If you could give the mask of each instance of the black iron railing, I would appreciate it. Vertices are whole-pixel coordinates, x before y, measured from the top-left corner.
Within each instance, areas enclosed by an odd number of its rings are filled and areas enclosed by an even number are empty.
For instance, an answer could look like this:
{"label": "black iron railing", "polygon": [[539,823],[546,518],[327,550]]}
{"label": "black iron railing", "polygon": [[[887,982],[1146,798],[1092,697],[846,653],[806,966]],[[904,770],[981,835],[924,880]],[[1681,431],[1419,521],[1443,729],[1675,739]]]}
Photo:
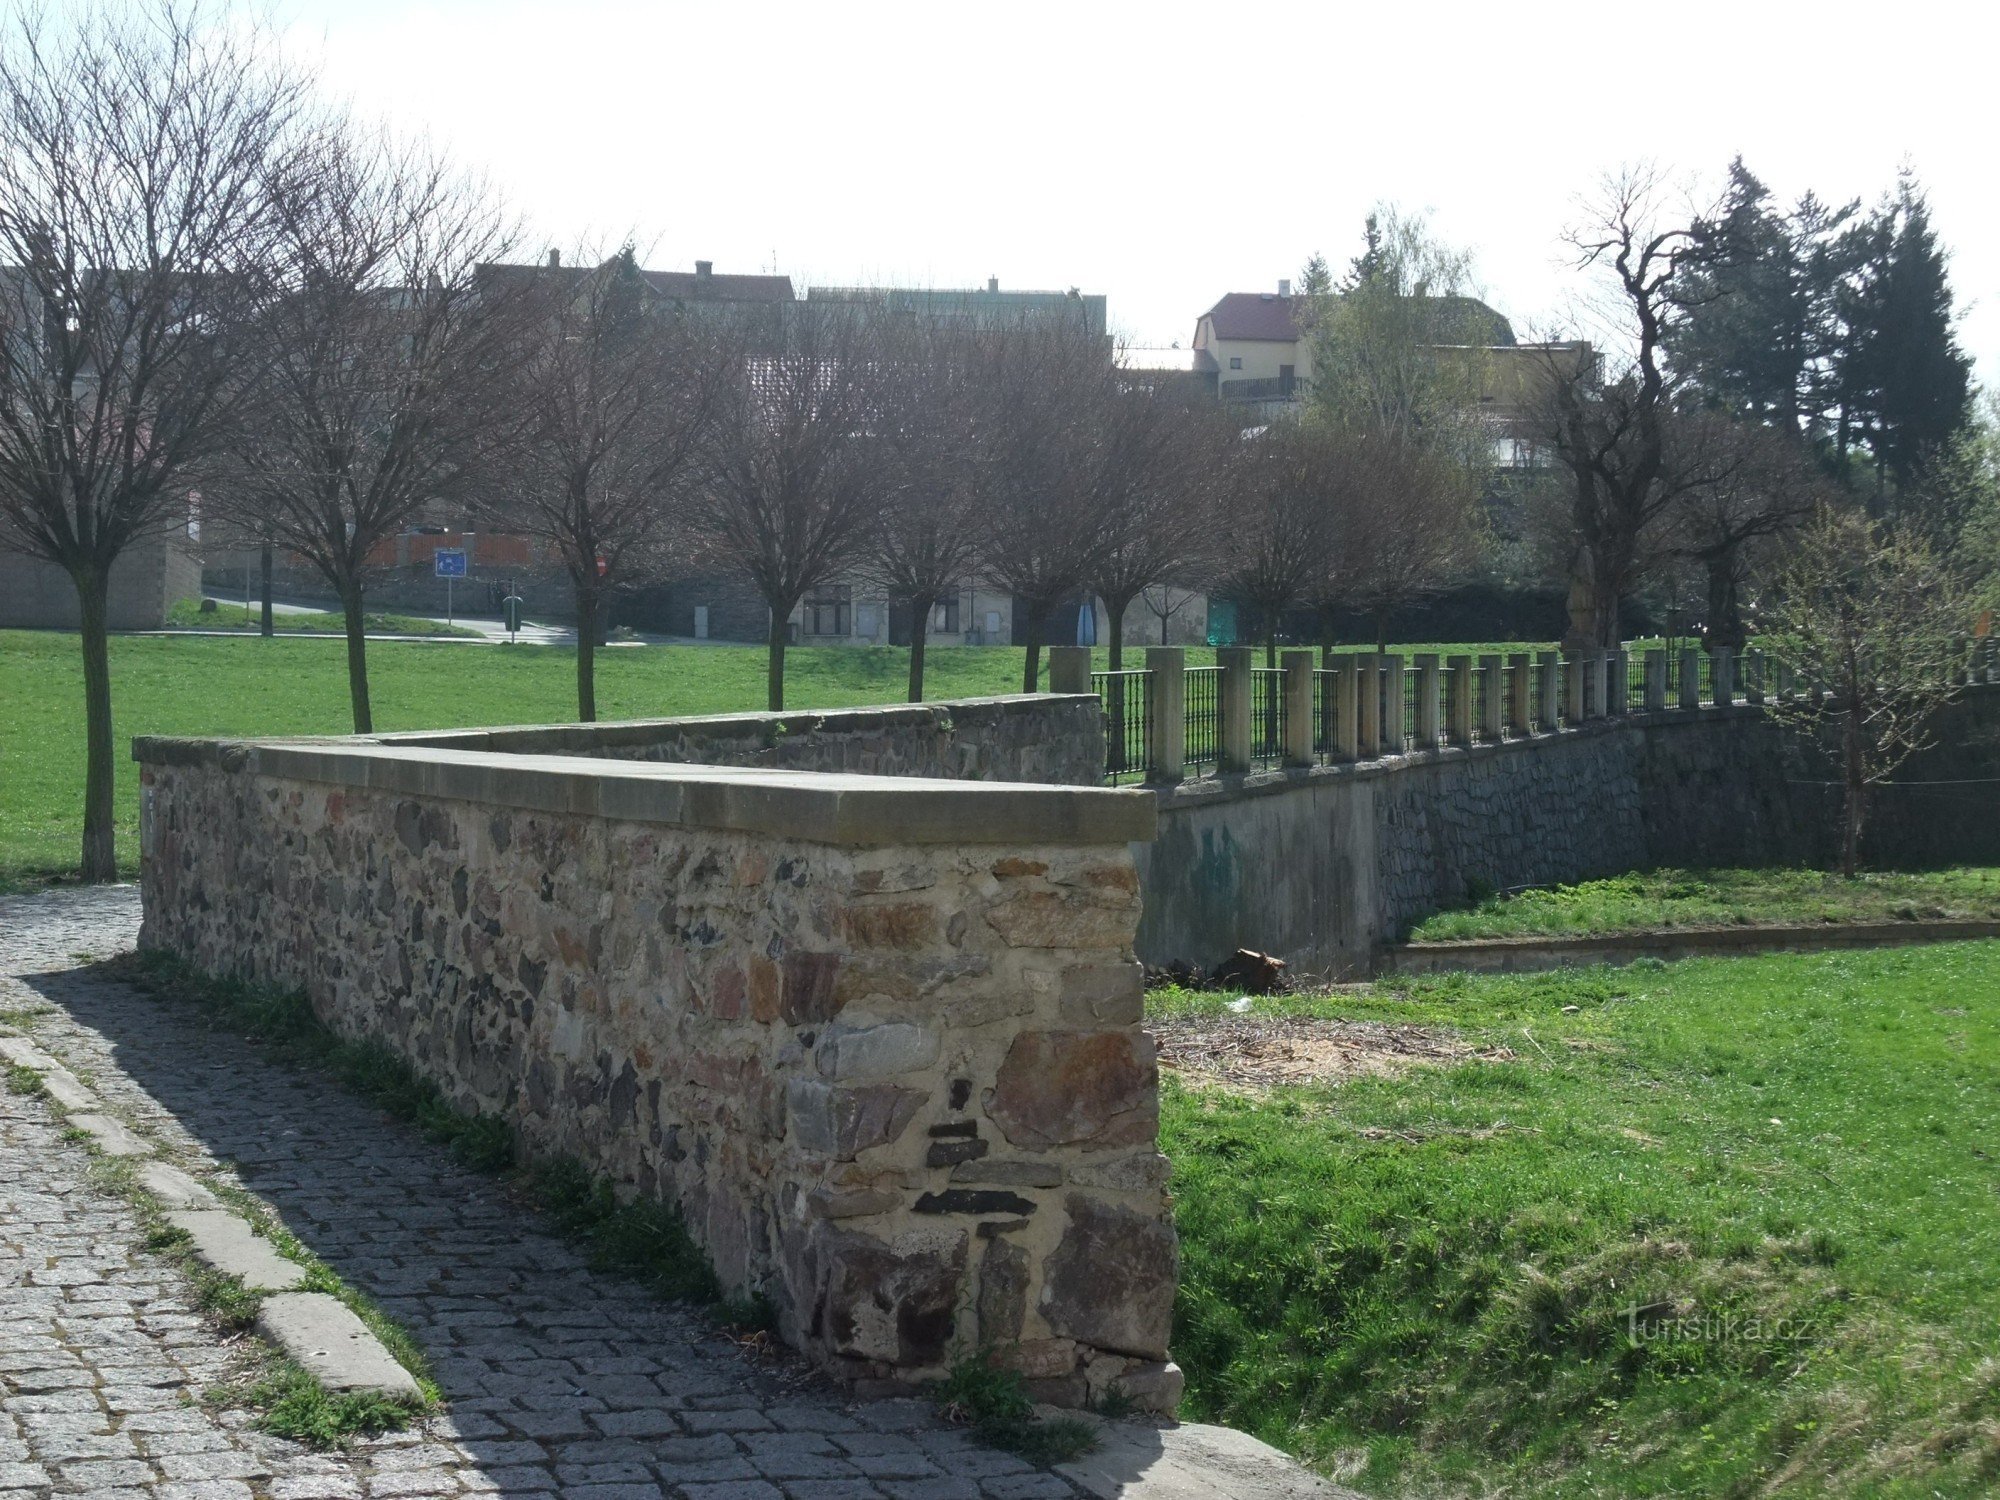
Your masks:
{"label": "black iron railing", "polygon": [[1090,685],[1103,704],[1108,781],[1144,780],[1149,771],[1153,711],[1152,672],[1143,669],[1092,672]]}
{"label": "black iron railing", "polygon": [[1281,760],[1283,755],[1286,714],[1283,669],[1253,668],[1250,675],[1252,732],[1251,755],[1253,761],[1268,763]]}
{"label": "black iron railing", "polygon": [[1184,724],[1185,740],[1184,761],[1189,768],[1219,764],[1222,742],[1222,719],[1223,699],[1221,691],[1222,668],[1217,667],[1190,667],[1185,672]]}

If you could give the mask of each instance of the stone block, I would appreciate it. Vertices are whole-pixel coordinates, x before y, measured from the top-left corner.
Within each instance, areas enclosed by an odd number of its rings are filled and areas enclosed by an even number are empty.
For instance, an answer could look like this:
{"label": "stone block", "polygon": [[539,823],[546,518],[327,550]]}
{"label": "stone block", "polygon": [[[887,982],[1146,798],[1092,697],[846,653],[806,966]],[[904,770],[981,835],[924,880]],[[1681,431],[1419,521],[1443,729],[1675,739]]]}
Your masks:
{"label": "stone block", "polygon": [[167,1221],[188,1234],[196,1256],[213,1269],[238,1278],[247,1290],[255,1292],[288,1291],[304,1281],[304,1267],[279,1255],[268,1239],[255,1235],[250,1224],[234,1212],[211,1210],[169,1212]]}
{"label": "stone block", "polygon": [[1076,965],[1062,970],[1059,994],[1060,1019],[1066,1024],[1084,1027],[1137,1025],[1143,1018],[1144,970],[1137,962],[1128,964]]}
{"label": "stone block", "polygon": [[967,1237],[961,1232],[942,1242],[900,1248],[870,1236],[841,1231],[828,1237],[823,1255],[826,1272],[822,1309],[827,1340],[834,1353],[914,1368],[937,1365],[947,1359],[965,1267]]}
{"label": "stone block", "polygon": [[1039,1309],[1052,1330],[1090,1346],[1150,1360],[1165,1360],[1178,1272],[1178,1242],[1170,1222],[1074,1193],[1063,1200],[1070,1226],[1046,1264]]}
{"label": "stone block", "polygon": [[791,1138],[801,1148],[843,1161],[852,1160],[858,1153],[898,1140],[930,1096],[927,1091],[882,1084],[842,1088],[813,1079],[794,1078],[787,1084],[786,1112]]}
{"label": "stone block", "polygon": [[1157,1134],[1158,1104],[1156,1050],[1151,1038],[1137,1031],[1024,1031],[1015,1038],[985,1099],[986,1112],[1014,1146],[1038,1150],[1084,1144],[1099,1149],[1153,1142]]}
{"label": "stone block", "polygon": [[321,1385],[332,1392],[374,1392],[414,1400],[421,1394],[411,1374],[396,1362],[356,1315],[334,1297],[319,1293],[284,1292],[264,1298],[257,1317],[257,1330],[279,1346]]}
{"label": "stone block", "polygon": [[815,1053],[820,1074],[839,1082],[878,1080],[932,1067],[940,1056],[940,1041],[934,1030],[908,1023],[889,1023],[863,1027],[839,1025],[829,1028],[820,1039]]}

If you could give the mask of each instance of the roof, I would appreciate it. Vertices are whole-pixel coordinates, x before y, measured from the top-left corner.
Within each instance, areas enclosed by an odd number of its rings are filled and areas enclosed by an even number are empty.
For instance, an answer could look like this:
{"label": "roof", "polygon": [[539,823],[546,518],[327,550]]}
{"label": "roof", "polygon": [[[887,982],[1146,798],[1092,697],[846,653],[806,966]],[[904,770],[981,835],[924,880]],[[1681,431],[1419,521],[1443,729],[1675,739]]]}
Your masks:
{"label": "roof", "polygon": [[649,270],[640,273],[652,287],[664,295],[684,300],[702,300],[711,299],[770,302],[789,302],[794,300],[794,290],[789,276],[757,274],[703,274],[691,272]]}
{"label": "roof", "polygon": [[1214,337],[1222,339],[1293,342],[1301,335],[1296,320],[1298,299],[1266,293],[1230,293],[1222,297],[1204,316],[1210,321]]}
{"label": "roof", "polygon": [[[1294,342],[1302,333],[1297,320],[1306,299],[1267,293],[1228,293],[1207,312],[1214,338],[1247,341]],[[1484,347],[1511,347],[1517,342],[1510,324],[1504,316],[1477,298],[1456,295],[1429,299],[1435,340],[1439,345],[1466,345]]]}

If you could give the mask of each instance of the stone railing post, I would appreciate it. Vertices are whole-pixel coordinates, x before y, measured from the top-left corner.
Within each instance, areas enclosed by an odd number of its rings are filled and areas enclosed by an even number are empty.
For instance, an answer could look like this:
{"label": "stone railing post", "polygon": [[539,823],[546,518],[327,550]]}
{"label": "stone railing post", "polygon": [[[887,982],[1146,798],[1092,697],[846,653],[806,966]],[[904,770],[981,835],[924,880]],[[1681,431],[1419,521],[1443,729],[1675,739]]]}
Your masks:
{"label": "stone railing post", "polygon": [[1743,685],[1745,702],[1760,705],[1765,701],[1765,658],[1762,650],[1752,649],[1745,652],[1743,660]]}
{"label": "stone railing post", "polygon": [[1630,711],[1630,653],[1622,647],[1607,653],[1606,664],[1606,713],[1611,716],[1623,716]]}
{"label": "stone railing post", "polygon": [[1485,691],[1480,728],[1481,736],[1490,743],[1502,739],[1505,720],[1504,657],[1496,654],[1487,654],[1480,657],[1481,674],[1484,680]]}
{"label": "stone railing post", "polygon": [[1561,699],[1561,661],[1559,649],[1540,653],[1538,662],[1539,678],[1539,706],[1537,715],[1538,725],[1542,732],[1554,733],[1559,726]]}
{"label": "stone railing post", "polygon": [[1778,657],[1774,662],[1774,693],[1779,700],[1788,700],[1793,697],[1795,688],[1793,671],[1789,661]]}
{"label": "stone railing post", "polygon": [[1221,668],[1219,690],[1222,724],[1222,742],[1219,748],[1220,769],[1225,772],[1247,772],[1251,766],[1254,651],[1245,647],[1221,647],[1216,652],[1217,665]]}
{"label": "stone railing post", "polygon": [[1565,717],[1568,724],[1573,727],[1582,723],[1589,715],[1587,680],[1584,657],[1573,655],[1563,663],[1563,684]]}
{"label": "stone railing post", "polygon": [[1314,680],[1315,653],[1310,649],[1290,649],[1281,653],[1285,717],[1283,755],[1284,763],[1295,766],[1311,766],[1316,760],[1314,709]]}
{"label": "stone railing post", "polygon": [[1417,679],[1416,734],[1419,748],[1436,749],[1441,743],[1439,703],[1440,679],[1439,655],[1432,653],[1421,653],[1414,657]]}
{"label": "stone railing post", "polygon": [[1145,657],[1150,676],[1151,706],[1147,770],[1149,780],[1168,784],[1184,779],[1186,734],[1185,715],[1186,687],[1186,647],[1147,647]]}
{"label": "stone railing post", "polygon": [[1506,730],[1517,737],[1530,734],[1533,715],[1532,657],[1526,653],[1516,653],[1506,659],[1507,699]]}
{"label": "stone railing post", "polygon": [[1358,687],[1359,676],[1355,656],[1351,653],[1343,653],[1331,658],[1330,667],[1334,674],[1331,683],[1332,694],[1329,710],[1332,717],[1332,753],[1336,760],[1351,762],[1359,758]]}
{"label": "stone railing post", "polygon": [[1380,655],[1381,706],[1380,715],[1382,754],[1401,754],[1409,748],[1404,716],[1405,664],[1403,656],[1397,652]]}
{"label": "stone railing post", "polygon": [[1455,655],[1447,659],[1446,685],[1447,721],[1446,735],[1450,743],[1462,746],[1470,744],[1472,739],[1472,681],[1473,659],[1466,655]]}
{"label": "stone railing post", "polygon": [[1701,701],[1700,674],[1701,652],[1698,647],[1686,647],[1681,650],[1680,661],[1679,706],[1684,709],[1698,708]]}
{"label": "stone railing post", "polygon": [[1357,759],[1374,759],[1382,753],[1381,676],[1381,658],[1373,653],[1358,653],[1353,655],[1356,673],[1357,729]]}
{"label": "stone railing post", "polygon": [[1735,703],[1736,693],[1735,673],[1736,661],[1734,649],[1726,646],[1717,646],[1711,652],[1712,668],[1713,698],[1718,707],[1730,707]]}
{"label": "stone railing post", "polygon": [[1644,705],[1647,712],[1663,711],[1667,705],[1667,653],[1664,648],[1648,649],[1643,656],[1645,682],[1644,689]]}
{"label": "stone railing post", "polygon": [[1060,645],[1049,647],[1048,684],[1052,694],[1081,694],[1091,692],[1092,651],[1089,647]]}

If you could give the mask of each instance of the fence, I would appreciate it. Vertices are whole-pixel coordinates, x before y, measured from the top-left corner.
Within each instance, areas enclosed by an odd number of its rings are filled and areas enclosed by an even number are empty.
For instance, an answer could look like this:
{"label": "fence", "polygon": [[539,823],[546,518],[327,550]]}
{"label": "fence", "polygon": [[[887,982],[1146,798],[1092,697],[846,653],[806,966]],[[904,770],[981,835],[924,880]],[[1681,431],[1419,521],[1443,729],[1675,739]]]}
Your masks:
{"label": "fence", "polygon": [[[1641,648],[1561,657],[1553,651],[1507,656],[1420,658],[1414,667],[1396,655],[1340,654],[1316,666],[1309,651],[1290,651],[1282,668],[1255,667],[1248,651],[1224,651],[1220,666],[1188,667],[1180,648],[1149,648],[1147,669],[1088,673],[1088,682],[1104,705],[1107,779],[1115,784],[1364,759],[1441,745],[1464,746],[1550,735],[1596,720],[1634,713],[1749,704],[1805,694],[1809,687],[1763,651]],[[2000,684],[2000,643],[1988,638],[1968,650],[1964,682]],[[1178,722],[1161,722],[1161,704]]]}

